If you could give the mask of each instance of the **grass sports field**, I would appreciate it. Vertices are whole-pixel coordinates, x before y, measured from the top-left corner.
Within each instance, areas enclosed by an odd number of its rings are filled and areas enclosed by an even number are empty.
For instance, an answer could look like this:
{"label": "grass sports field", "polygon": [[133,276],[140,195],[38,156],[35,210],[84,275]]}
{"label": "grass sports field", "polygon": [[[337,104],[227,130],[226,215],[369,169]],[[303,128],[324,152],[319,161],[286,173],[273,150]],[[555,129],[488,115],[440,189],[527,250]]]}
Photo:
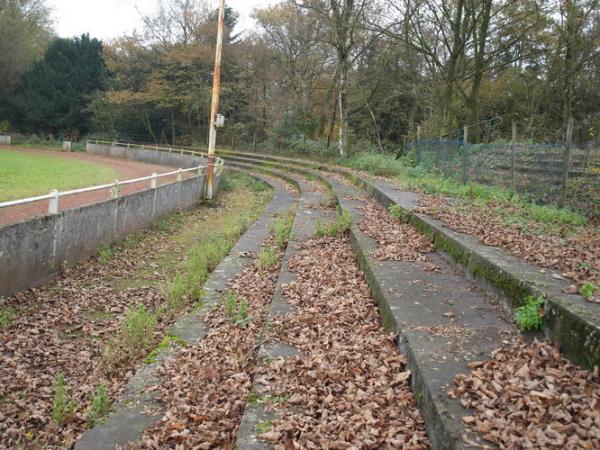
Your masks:
{"label": "grass sports field", "polygon": [[105,183],[119,177],[117,172],[107,167],[91,162],[65,159],[56,157],[5,149],[0,149],[0,201],[14,200],[31,196],[46,194],[52,189],[65,190]]}

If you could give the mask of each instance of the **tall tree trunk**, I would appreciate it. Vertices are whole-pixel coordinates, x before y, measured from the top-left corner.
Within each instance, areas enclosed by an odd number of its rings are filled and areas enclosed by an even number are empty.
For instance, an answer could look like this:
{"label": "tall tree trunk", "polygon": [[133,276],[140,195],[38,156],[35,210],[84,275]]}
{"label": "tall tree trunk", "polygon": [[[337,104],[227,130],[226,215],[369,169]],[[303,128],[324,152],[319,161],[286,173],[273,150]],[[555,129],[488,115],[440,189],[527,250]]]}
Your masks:
{"label": "tall tree trunk", "polygon": [[331,139],[333,135],[335,124],[337,114],[338,100],[339,96],[335,94],[334,99],[334,103],[331,116],[329,123],[329,128],[327,136],[327,143],[326,148],[329,149],[331,144]]}
{"label": "tall tree trunk", "polygon": [[347,96],[346,88],[347,78],[347,70],[346,61],[341,62],[342,66],[340,72],[339,104],[339,116],[340,118],[338,148],[339,154],[342,158],[346,156],[347,139],[348,119],[348,115],[346,102]]}

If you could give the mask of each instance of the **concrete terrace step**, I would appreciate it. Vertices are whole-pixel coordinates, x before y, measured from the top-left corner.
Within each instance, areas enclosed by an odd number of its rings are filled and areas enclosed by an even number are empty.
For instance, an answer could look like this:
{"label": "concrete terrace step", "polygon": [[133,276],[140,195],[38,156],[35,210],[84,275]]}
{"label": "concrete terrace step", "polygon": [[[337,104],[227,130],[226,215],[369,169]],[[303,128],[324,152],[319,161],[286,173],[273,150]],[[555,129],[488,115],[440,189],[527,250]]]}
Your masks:
{"label": "concrete terrace step", "polygon": [[[326,201],[325,194],[316,191],[300,177],[292,175],[290,176],[300,187],[301,194],[298,209],[280,271],[273,300],[265,329],[274,316],[287,314],[294,311],[295,307],[286,302],[282,294],[283,287],[291,281],[293,277],[288,268],[289,261],[299,251],[296,244],[311,237],[314,233],[317,220],[331,220],[335,214],[331,211],[324,210],[315,206]],[[255,381],[252,388],[252,395],[257,401],[248,402],[243,415],[236,441],[235,448],[247,450],[254,449],[271,448],[265,442],[261,441],[257,437],[260,433],[257,428],[261,422],[275,419],[274,413],[265,408],[261,398],[266,398],[270,395],[269,391]],[[277,359],[283,359],[297,354],[297,349],[276,341],[262,341],[258,351],[259,364],[263,361],[271,361]],[[248,170],[255,170],[254,166],[249,166]],[[280,172],[279,176],[287,176]],[[273,175],[278,174],[274,170]]]}
{"label": "concrete terrace step", "polygon": [[426,215],[414,213],[417,198],[415,193],[400,190],[388,182],[376,179],[360,178],[348,170],[335,166],[267,155],[254,156],[249,153],[222,154],[228,162],[259,165],[317,175],[316,169],[338,173],[367,190],[385,208],[398,204],[406,213],[408,220],[422,232],[432,236],[436,246],[448,254],[461,265],[467,274],[502,297],[508,306],[513,308],[521,305],[528,295],[545,297],[545,320],[544,333],[571,361],[589,369],[600,366],[600,305],[588,302],[580,295],[566,294],[562,291],[571,283],[556,277],[556,273],[524,262],[501,249],[480,244],[473,236],[453,231],[440,222]]}
{"label": "concrete terrace step", "polygon": [[[132,378],[126,387],[124,395],[118,402],[114,411],[109,416],[106,422],[91,429],[85,433],[75,446],[77,450],[111,450],[137,440],[141,437],[145,429],[162,417],[161,406],[156,402],[153,394],[146,390],[158,381],[157,369],[174,351],[167,349],[160,352],[154,363],[142,366]],[[275,220],[277,214],[287,210],[295,203],[296,199],[294,195],[261,175],[252,175],[275,187],[274,197],[258,220],[254,222],[236,244],[230,253],[211,274],[205,284],[205,307],[199,311],[190,313],[177,321],[169,331],[171,335],[178,337],[189,343],[201,340],[206,333],[206,328],[202,319],[204,311],[220,301],[222,292],[226,290],[228,282],[244,269],[248,260],[244,255],[248,252],[259,252],[261,243],[269,236],[271,223]]]}
{"label": "concrete terrace step", "polygon": [[[469,372],[468,363],[487,359],[490,352],[497,348],[501,341],[518,333],[510,318],[495,300],[475,285],[441,254],[432,255],[433,262],[440,268],[440,272],[428,272],[416,263],[400,261],[375,261],[369,256],[377,246],[375,242],[361,232],[357,226],[362,219],[360,209],[364,201],[356,200],[365,195],[352,186],[328,180],[341,206],[352,214],[354,223],[351,229],[352,243],[379,307],[384,325],[399,334],[399,348],[406,356],[412,375],[411,382],[421,411],[425,419],[429,438],[436,449],[455,449],[470,448],[463,441],[465,430],[461,418],[472,413],[447,396],[447,389],[455,375]],[[258,401],[247,406],[237,442],[237,449],[267,449],[272,447],[257,438],[257,425],[275,419],[274,413]],[[295,349],[276,343],[264,343],[258,357],[270,360],[296,355]],[[290,311],[281,295],[279,283],[287,283],[292,279],[284,262],[273,305],[273,314],[285,313]],[[264,398],[269,395],[260,384],[255,384],[254,391]],[[486,444],[477,436],[470,435],[467,440],[481,444]],[[298,241],[310,235],[310,226],[309,233],[297,234]],[[291,254],[296,253],[292,244],[286,251]],[[299,213],[296,221],[301,221],[303,216]]]}

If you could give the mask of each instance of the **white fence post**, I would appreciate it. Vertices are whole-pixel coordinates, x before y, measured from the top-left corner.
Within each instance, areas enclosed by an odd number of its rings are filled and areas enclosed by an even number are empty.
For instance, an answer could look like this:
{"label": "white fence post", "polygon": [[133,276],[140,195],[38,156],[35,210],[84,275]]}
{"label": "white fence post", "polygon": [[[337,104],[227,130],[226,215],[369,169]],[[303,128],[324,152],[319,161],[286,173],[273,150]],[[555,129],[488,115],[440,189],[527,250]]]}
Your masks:
{"label": "white fence post", "polygon": [[113,185],[111,189],[111,196],[114,200],[114,198],[118,198],[120,193],[120,184],[118,180],[113,180]]}
{"label": "white fence post", "polygon": [[51,190],[49,194],[53,196],[49,199],[49,203],[48,212],[50,214],[58,214],[59,208],[59,192],[56,190]]}
{"label": "white fence post", "polygon": [[182,181],[182,170],[183,169],[179,168],[177,174],[177,181]]}
{"label": "white fence post", "polygon": [[197,175],[199,178],[202,174],[202,170],[203,168],[202,166],[198,166],[197,171]]}
{"label": "white fence post", "polygon": [[153,173],[152,176],[151,183],[151,187],[152,189],[156,189],[157,187],[157,179],[158,181],[157,173]]}

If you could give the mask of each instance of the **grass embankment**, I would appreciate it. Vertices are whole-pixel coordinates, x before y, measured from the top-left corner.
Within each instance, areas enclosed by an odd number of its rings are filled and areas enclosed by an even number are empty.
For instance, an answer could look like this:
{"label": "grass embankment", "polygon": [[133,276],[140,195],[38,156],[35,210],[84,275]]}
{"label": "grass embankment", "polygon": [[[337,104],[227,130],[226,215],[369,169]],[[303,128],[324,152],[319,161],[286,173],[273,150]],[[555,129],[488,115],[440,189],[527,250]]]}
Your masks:
{"label": "grass embankment", "polygon": [[[152,229],[137,233],[111,246],[103,246],[96,257],[69,268],[53,282],[0,301],[0,354],[4,358],[0,367],[0,416],[5,419],[0,425],[0,448],[70,448],[78,435],[86,429],[103,420],[131,373],[141,364],[154,362],[160,350],[169,346],[186,344],[182,340],[168,334],[169,327],[179,316],[202,306],[202,287],[210,272],[231,249],[239,237],[264,209],[273,192],[263,183],[242,175],[224,175],[218,199],[184,213],[175,214],[156,224]],[[20,369],[20,377],[14,377],[15,366]]]}
{"label": "grass embankment", "polygon": [[85,161],[72,160],[22,152],[6,149],[0,149],[0,201],[8,201],[31,196],[47,194],[51,189],[65,190],[105,183],[118,178],[118,172],[101,165]]}

